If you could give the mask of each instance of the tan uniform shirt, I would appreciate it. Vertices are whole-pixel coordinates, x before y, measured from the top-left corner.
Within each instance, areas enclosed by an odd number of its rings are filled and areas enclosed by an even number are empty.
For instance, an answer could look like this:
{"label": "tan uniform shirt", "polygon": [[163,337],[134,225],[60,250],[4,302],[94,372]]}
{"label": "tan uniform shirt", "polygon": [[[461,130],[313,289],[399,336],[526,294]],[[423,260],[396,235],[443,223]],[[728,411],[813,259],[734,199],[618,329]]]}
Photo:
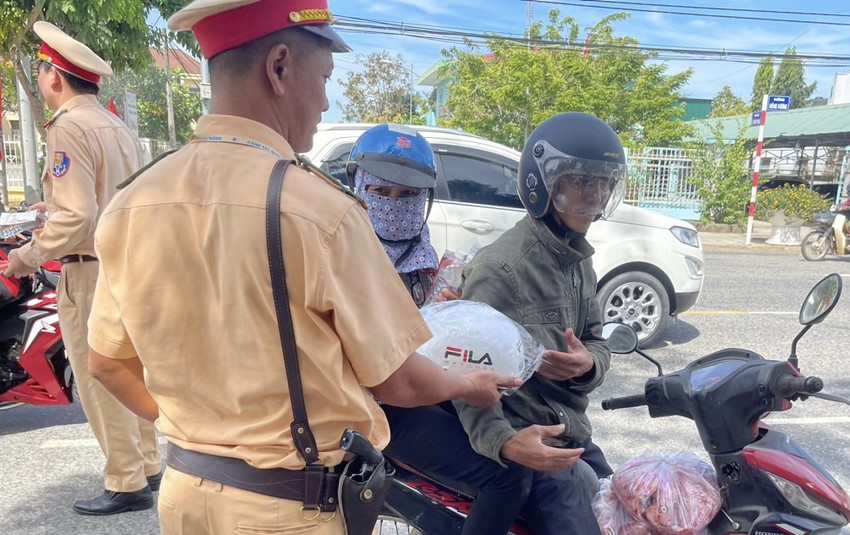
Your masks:
{"label": "tan uniform shirt", "polygon": [[141,154],[136,140],[121,120],[101,106],[94,95],[79,95],[69,100],[56,112],[55,119],[47,129],[47,145],[45,167],[42,178],[45,201],[48,207],[49,217],[44,227],[34,233],[35,239],[19,249],[22,261],[31,266],[38,266],[48,260],[59,258],[68,254],[83,254],[94,255],[94,230],[100,214],[116,192],[116,186],[141,167]]}
{"label": "tan uniform shirt", "polygon": [[[303,467],[290,436],[292,414],[272,296],[265,232],[265,199],[270,172],[278,157],[293,158],[292,149],[280,135],[260,123],[232,116],[212,115],[201,117],[190,145],[159,162],[118,194],[102,218],[97,233],[97,249],[101,264],[88,341],[94,350],[113,359],[139,357],[147,371],[146,384],[161,409],[157,426],[170,442],[192,450],[244,459],[256,467]],[[338,445],[343,430],[356,428],[382,449],[389,440],[389,429],[383,413],[366,389],[387,379],[431,335],[379,243],[363,207],[328,180],[291,166],[284,180],[281,215],[286,276],[308,415],[325,465],[339,464],[343,454]]]}

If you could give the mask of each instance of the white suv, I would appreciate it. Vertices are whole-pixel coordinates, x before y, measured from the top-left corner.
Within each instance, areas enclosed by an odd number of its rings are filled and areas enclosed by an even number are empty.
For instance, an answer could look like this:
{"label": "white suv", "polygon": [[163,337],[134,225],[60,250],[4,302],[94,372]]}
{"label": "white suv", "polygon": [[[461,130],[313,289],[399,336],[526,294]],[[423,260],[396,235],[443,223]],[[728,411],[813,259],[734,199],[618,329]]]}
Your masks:
{"label": "white suv", "polygon": [[[699,297],[703,283],[703,253],[697,232],[689,223],[622,203],[610,218],[593,224],[587,237],[595,249],[593,264],[598,277],[598,298],[603,309],[603,321],[621,321],[632,325],[638,332],[644,346],[651,344],[661,336],[668,318],[692,307]],[[525,215],[516,187],[520,152],[475,135],[448,129],[416,126],[417,130],[429,141],[435,152],[437,165],[437,183],[434,204],[428,219],[432,243],[439,255],[446,250],[468,250],[473,244],[488,245]],[[326,124],[319,124],[312,150],[305,155],[325,171],[346,183],[345,165],[354,142],[371,124]]]}

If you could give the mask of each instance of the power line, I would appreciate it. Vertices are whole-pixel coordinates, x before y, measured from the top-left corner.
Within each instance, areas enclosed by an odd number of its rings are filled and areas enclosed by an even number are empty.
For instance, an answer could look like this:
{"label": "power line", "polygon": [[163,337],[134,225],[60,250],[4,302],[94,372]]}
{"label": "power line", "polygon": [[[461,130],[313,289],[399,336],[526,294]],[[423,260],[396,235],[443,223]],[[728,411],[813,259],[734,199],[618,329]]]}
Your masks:
{"label": "power line", "polygon": [[467,44],[471,41],[481,43],[493,38],[526,46],[530,42],[534,47],[552,49],[568,49],[585,48],[609,52],[624,51],[641,51],[659,54],[659,59],[701,61],[724,61],[740,63],[757,63],[768,55],[781,59],[788,57],[804,61],[810,66],[844,66],[850,64],[850,56],[844,55],[798,53],[793,55],[767,53],[758,51],[743,51],[735,50],[648,45],[622,45],[534,39],[516,34],[502,34],[490,33],[479,30],[455,29],[424,25],[413,25],[401,22],[376,20],[353,17],[338,16],[336,27],[351,33],[389,35],[397,35],[456,44]]}
{"label": "power line", "polygon": [[[850,26],[850,23],[812,20],[787,19],[763,17],[754,17],[738,15],[726,15],[662,10],[656,9],[627,8],[614,6],[590,5],[585,1],[579,2],[568,2],[560,0],[520,0],[523,1],[533,1],[542,4],[547,4],[563,6],[620,11],[628,11],[654,13],[674,15],[692,16],[737,20],[751,20],[769,22],[778,22],[798,24],[812,24],[843,27]],[[627,3],[625,2],[614,2],[617,3]]]}
{"label": "power line", "polygon": [[[668,4],[628,1],[612,0],[610,3],[645,6],[677,8],[696,10],[734,12],[760,13],[787,15],[820,16],[850,18],[850,15],[832,13],[818,12],[783,11],[775,10],[768,10],[748,8],[740,8],[709,6],[694,6],[675,4]],[[607,0],[582,0],[580,1],[597,3],[602,2],[609,3]],[[533,3],[538,0],[522,0]]]}

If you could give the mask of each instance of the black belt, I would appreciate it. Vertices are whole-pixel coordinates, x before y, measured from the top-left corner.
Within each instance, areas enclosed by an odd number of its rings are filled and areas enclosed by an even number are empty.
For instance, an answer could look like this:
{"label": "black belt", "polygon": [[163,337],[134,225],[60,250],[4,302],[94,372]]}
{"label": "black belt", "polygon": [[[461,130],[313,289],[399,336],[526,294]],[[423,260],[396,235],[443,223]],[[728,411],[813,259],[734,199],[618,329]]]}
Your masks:
{"label": "black belt", "polygon": [[78,262],[87,262],[96,261],[99,259],[96,257],[91,255],[79,254],[72,254],[61,257],[59,260],[63,265],[66,264]]}
{"label": "black belt", "polygon": [[339,474],[330,472],[324,466],[308,466],[302,470],[289,470],[281,468],[262,469],[254,467],[241,459],[212,455],[184,449],[168,442],[166,460],[169,467],[184,473],[244,490],[282,499],[303,501],[305,510],[319,510],[323,512],[336,511]]}

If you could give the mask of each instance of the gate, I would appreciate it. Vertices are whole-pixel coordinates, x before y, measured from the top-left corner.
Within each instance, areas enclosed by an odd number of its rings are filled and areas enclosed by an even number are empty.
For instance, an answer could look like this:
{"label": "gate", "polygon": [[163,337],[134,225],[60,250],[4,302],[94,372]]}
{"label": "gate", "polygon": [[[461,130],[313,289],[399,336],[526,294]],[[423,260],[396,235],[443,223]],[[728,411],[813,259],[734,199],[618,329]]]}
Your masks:
{"label": "gate", "polygon": [[692,169],[692,161],[685,149],[675,148],[647,147],[639,154],[628,154],[628,178],[625,202],[653,210],[677,218],[687,220],[698,220],[700,203],[697,194],[697,189],[691,177]]}

